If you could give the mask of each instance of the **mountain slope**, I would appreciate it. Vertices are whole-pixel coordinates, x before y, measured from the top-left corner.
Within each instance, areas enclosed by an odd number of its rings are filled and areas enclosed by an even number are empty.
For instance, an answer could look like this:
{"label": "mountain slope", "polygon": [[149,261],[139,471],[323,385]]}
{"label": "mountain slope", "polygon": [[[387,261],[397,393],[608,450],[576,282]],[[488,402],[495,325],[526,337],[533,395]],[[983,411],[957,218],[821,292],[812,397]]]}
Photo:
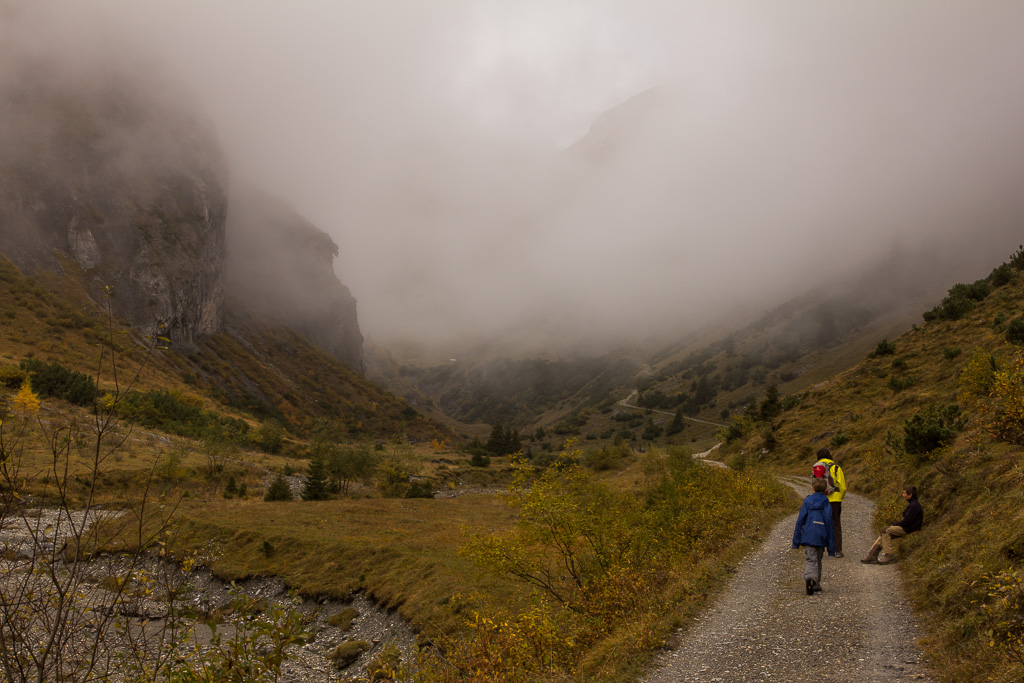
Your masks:
{"label": "mountain slope", "polygon": [[[367,380],[288,326],[249,315],[229,313],[223,332],[200,337],[187,350],[159,349],[145,362],[148,341],[118,319],[109,320],[102,308],[90,299],[74,260],[62,258],[63,276],[44,270],[34,278],[26,277],[8,260],[0,256],[0,371],[11,372],[22,361],[29,358],[57,364],[93,377],[100,359],[99,345],[110,341],[108,322],[114,325],[114,344],[119,353],[133,368],[147,362],[138,386],[140,390],[176,391],[206,397],[207,407],[224,414],[238,414],[260,421],[275,420],[295,436],[303,437],[318,420],[336,423],[351,439],[379,439],[402,435],[420,439],[450,435],[450,428],[420,416],[409,404]],[[108,389],[109,377],[104,377],[103,389]]]}
{"label": "mountain slope", "polygon": [[[1018,680],[1024,673],[1019,656],[1020,608],[1024,603],[1024,534],[1020,445],[1024,442],[1019,416],[1024,394],[1024,366],[1020,365],[1024,325],[1024,252],[1020,251],[983,281],[953,286],[941,305],[925,313],[928,319],[884,345],[881,339],[869,357],[837,375],[782,400],[786,409],[737,418],[722,456],[737,468],[756,461],[791,474],[807,476],[817,448],[828,445],[845,471],[852,490],[878,498],[880,524],[898,519],[902,504],[899,493],[904,483],[916,484],[926,512],[925,528],[902,541],[899,552],[904,579],[927,626],[926,653],[947,681]],[[846,548],[852,562],[868,548]]]}

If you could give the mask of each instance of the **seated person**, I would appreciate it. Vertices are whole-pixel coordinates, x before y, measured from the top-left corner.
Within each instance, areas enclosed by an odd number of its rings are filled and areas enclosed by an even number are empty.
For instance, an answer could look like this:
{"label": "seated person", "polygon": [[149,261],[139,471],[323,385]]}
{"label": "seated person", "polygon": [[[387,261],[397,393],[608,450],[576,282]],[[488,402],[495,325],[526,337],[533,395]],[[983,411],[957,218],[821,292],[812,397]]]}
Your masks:
{"label": "seated person", "polygon": [[923,522],[923,509],[917,498],[917,488],[912,485],[906,485],[903,490],[903,497],[908,503],[899,522],[887,527],[874,543],[867,555],[861,562],[868,564],[889,564],[896,561],[892,547],[892,539],[904,537],[908,534],[920,530]]}

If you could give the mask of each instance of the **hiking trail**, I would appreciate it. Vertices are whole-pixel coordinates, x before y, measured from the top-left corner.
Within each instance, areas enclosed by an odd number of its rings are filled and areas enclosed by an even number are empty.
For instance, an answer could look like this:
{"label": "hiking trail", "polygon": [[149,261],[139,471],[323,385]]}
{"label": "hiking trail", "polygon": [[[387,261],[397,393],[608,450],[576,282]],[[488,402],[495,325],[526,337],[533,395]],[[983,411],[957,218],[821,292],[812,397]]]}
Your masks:
{"label": "hiking trail", "polygon": [[[676,632],[665,649],[657,655],[648,674],[639,680],[644,683],[783,681],[788,682],[808,681],[847,682],[934,681],[915,642],[922,634],[909,602],[904,597],[896,565],[864,565],[860,561],[876,537],[869,527],[875,505],[863,497],[848,492],[843,501],[844,558],[824,557],[821,592],[807,597],[803,577],[804,552],[790,549],[797,513],[778,521],[761,547],[743,559],[725,590],[701,616]],[[790,478],[785,481],[803,497],[811,492],[806,479]]]}

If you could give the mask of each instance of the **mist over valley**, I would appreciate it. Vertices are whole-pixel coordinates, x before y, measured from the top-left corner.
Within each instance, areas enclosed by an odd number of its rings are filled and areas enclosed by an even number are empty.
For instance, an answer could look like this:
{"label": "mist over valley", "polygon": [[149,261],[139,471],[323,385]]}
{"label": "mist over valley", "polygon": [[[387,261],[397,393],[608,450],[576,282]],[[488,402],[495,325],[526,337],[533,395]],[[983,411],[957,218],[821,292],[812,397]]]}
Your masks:
{"label": "mist over valley", "polygon": [[[72,65],[79,83],[111,69],[132,70],[136,86],[152,85],[202,116],[216,131],[234,186],[252,184],[285,201],[338,245],[335,271],[357,301],[360,331],[382,349],[422,348],[430,359],[444,360],[486,345],[510,356],[603,352],[621,345],[658,346],[684,334],[753,317],[833,280],[846,281],[885,261],[900,271],[884,275],[917,282],[922,298],[938,299],[950,281],[975,280],[1016,245],[1023,210],[1018,189],[1022,161],[1019,9],[1002,3],[970,8],[953,3],[865,3],[843,8],[796,2],[773,9],[754,3],[471,3],[451,0],[440,3],[378,2],[371,11],[355,3],[248,4],[241,19],[236,8],[189,3],[4,3],[5,50]],[[287,281],[284,272],[268,274],[266,282]]]}

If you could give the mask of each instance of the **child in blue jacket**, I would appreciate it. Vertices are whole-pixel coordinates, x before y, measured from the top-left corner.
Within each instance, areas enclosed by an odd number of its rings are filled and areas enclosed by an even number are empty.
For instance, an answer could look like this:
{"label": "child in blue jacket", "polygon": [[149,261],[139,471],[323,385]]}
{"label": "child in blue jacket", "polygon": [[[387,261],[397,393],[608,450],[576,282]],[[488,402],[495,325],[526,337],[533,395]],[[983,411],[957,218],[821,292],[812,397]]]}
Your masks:
{"label": "child in blue jacket", "polygon": [[807,595],[821,590],[821,572],[823,552],[827,549],[829,556],[835,556],[835,544],[831,506],[828,498],[824,492],[827,486],[824,479],[817,478],[812,481],[813,493],[805,498],[797,519],[791,546],[796,549],[801,545],[805,547],[805,564],[804,575]]}

